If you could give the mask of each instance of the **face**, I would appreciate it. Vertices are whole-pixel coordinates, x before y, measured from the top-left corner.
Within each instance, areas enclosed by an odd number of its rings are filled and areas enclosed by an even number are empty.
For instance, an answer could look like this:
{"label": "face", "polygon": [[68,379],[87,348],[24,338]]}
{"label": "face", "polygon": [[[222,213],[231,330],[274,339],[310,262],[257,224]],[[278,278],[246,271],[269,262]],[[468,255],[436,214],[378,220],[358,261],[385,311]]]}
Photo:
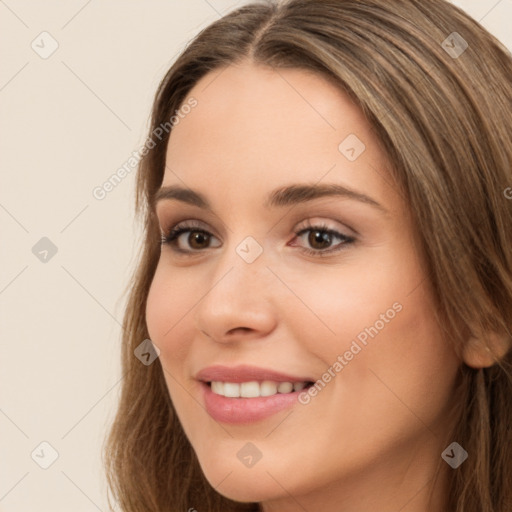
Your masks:
{"label": "face", "polygon": [[167,149],[166,170],[155,213],[166,238],[149,294],[146,315],[150,337],[158,348],[171,399],[207,479],[220,493],[238,501],[262,501],[265,510],[295,510],[296,504],[361,503],[378,505],[402,506],[423,488],[433,473],[442,451],[459,361],[435,321],[432,293],[407,206],[392,179],[386,155],[360,110],[334,85],[318,75],[300,70],[272,70],[248,62],[209,73],[189,93],[198,103],[173,129]]}

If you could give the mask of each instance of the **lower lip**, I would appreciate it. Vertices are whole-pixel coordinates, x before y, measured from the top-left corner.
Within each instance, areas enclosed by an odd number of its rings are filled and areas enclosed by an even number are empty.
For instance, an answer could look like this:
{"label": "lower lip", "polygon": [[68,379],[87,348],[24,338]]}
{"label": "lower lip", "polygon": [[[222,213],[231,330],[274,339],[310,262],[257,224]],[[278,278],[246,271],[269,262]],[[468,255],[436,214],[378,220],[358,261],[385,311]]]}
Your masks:
{"label": "lower lip", "polygon": [[267,397],[243,398],[230,398],[213,393],[209,385],[205,383],[200,383],[203,390],[206,409],[209,415],[215,420],[219,422],[234,424],[243,424],[252,423],[269,417],[292,406],[298,402],[298,396],[300,392],[280,393]]}

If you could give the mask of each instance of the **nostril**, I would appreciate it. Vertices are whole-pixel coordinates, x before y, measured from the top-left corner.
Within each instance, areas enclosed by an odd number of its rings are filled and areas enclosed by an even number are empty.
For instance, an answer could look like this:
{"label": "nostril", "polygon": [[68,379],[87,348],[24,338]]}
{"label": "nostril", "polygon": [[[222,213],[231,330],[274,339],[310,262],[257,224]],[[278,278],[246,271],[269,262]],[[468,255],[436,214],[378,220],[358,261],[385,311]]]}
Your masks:
{"label": "nostril", "polygon": [[235,332],[239,330],[241,330],[245,332],[249,331],[249,332],[253,329],[246,327],[238,327],[230,330],[229,333]]}

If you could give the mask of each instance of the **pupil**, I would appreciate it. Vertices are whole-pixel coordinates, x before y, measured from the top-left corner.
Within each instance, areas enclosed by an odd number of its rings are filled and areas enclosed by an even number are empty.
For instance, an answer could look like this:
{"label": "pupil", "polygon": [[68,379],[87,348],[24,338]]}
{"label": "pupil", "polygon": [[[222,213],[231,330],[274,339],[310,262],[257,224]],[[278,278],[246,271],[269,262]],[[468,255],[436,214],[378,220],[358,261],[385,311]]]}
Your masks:
{"label": "pupil", "polygon": [[192,239],[192,240],[190,244],[193,248],[196,244],[200,246],[202,242],[203,243],[207,240],[207,236],[203,233],[197,232],[193,232],[189,235]]}
{"label": "pupil", "polygon": [[331,242],[330,235],[329,233],[320,231],[313,231],[315,232],[311,232],[309,241],[312,246],[314,246],[318,242],[321,246],[316,248],[325,248],[325,246],[329,246]]}

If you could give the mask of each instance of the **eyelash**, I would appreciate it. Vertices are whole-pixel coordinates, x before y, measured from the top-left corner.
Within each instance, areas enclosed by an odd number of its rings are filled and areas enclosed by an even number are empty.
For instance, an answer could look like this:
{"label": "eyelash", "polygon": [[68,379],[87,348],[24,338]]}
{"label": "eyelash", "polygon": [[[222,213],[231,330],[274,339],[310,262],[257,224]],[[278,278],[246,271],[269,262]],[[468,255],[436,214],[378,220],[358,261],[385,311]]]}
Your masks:
{"label": "eyelash", "polygon": [[[305,227],[295,232],[295,236],[298,237],[309,231],[317,231],[322,233],[326,233],[342,240],[336,247],[323,250],[317,250],[300,247],[301,251],[311,256],[320,257],[345,250],[347,246],[353,244],[356,240],[355,238],[344,234],[329,228],[325,224],[317,225],[313,225],[308,223]],[[181,234],[189,232],[195,232],[210,236],[214,235],[195,224],[187,224],[186,222],[176,225],[167,235],[162,233],[161,240],[161,245],[170,245],[175,252],[185,254],[198,253],[202,250],[185,250],[178,248],[176,242]]]}

